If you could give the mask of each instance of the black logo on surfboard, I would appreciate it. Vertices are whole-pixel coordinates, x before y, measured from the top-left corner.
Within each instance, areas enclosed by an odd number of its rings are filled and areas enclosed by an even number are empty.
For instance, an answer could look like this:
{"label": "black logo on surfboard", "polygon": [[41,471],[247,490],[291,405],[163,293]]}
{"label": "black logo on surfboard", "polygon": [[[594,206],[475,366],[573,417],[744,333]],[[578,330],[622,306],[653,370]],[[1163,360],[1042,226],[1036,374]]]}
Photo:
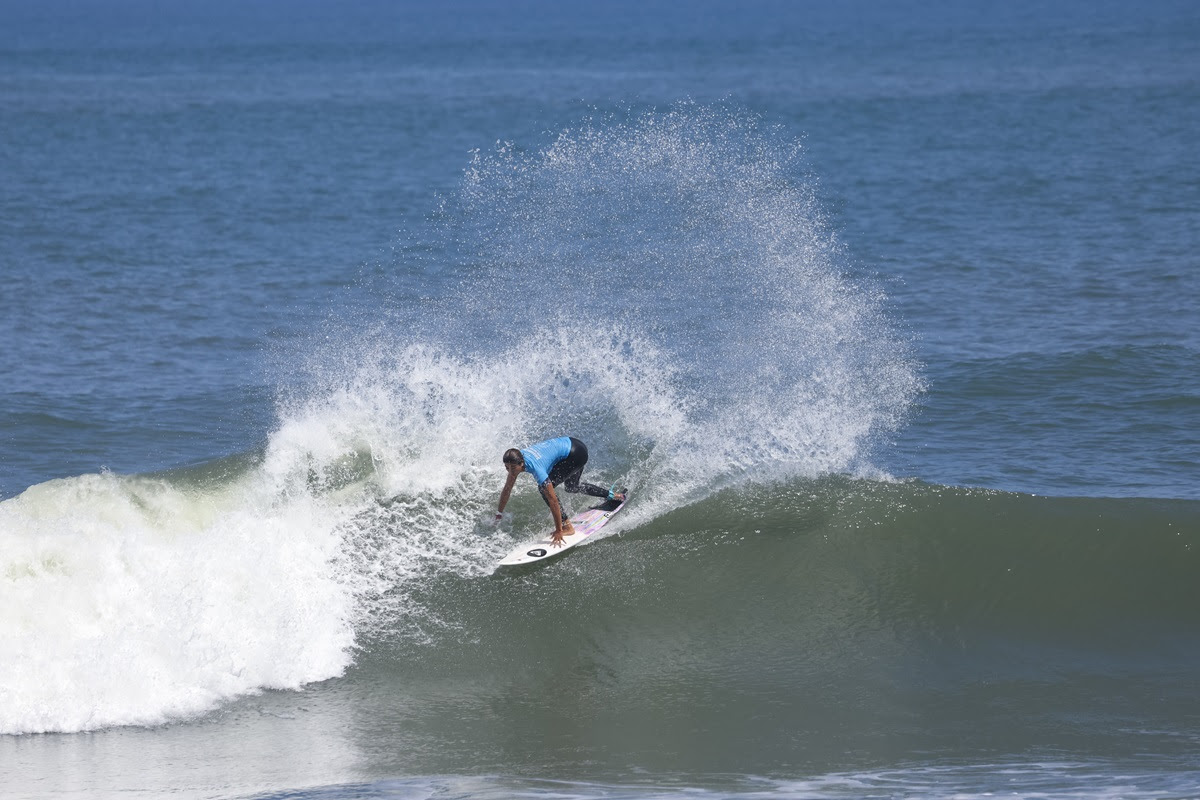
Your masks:
{"label": "black logo on surfboard", "polygon": [[534,549],[527,552],[527,555],[531,557],[540,558],[546,555],[547,551],[545,549],[537,548],[539,549]]}

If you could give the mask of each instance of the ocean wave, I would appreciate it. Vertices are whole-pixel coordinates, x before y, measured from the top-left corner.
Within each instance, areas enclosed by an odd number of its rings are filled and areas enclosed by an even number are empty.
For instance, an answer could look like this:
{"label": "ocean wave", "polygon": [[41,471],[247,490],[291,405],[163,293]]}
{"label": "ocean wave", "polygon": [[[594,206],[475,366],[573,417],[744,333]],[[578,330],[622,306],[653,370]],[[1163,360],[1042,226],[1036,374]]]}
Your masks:
{"label": "ocean wave", "polygon": [[541,534],[548,518],[538,494],[524,484],[500,529],[488,525],[501,483],[500,455],[506,448],[568,433],[589,442],[588,478],[633,486],[636,499],[610,532],[658,529],[671,515],[726,489],[842,473],[872,475],[871,449],[901,424],[922,384],[908,343],[888,320],[883,295],[866,280],[851,277],[803,170],[798,147],[747,116],[684,105],[625,125],[599,121],[561,133],[547,149],[523,153],[506,145],[473,161],[445,234],[464,259],[462,288],[382,321],[349,317],[316,333],[280,386],[276,423],[262,451],[221,463],[148,476],[89,475],[44,483],[0,504],[0,609],[7,649],[0,654],[0,731],[12,733],[155,724],[201,713],[229,698],[267,688],[292,688],[342,674],[377,642],[428,648],[480,622],[441,591],[481,580],[515,542]]}
{"label": "ocean wave", "polygon": [[484,670],[493,677],[586,656],[588,674],[625,674],[641,665],[668,683],[682,672],[742,674],[736,681],[784,680],[792,691],[863,691],[901,665],[951,660],[955,672],[1048,677],[1065,668],[1117,672],[1178,663],[1179,653],[1196,653],[1200,505],[1193,501],[1052,498],[835,476],[749,484],[669,508],[670,488],[643,487],[649,510],[638,511],[638,496],[599,539],[539,571],[492,575],[495,563],[517,542],[537,535],[546,512],[532,491],[515,497],[513,519],[500,529],[488,523],[500,472],[481,463],[435,492],[410,493],[381,504],[378,480],[313,489],[316,476],[292,457],[281,472],[280,443],[236,470],[137,477],[106,474],[48,482],[0,505],[6,545],[0,571],[4,666],[0,687],[2,732],[72,731],[127,724],[153,725],[206,712],[226,699],[266,688],[291,688],[343,674],[353,662],[370,671]]}

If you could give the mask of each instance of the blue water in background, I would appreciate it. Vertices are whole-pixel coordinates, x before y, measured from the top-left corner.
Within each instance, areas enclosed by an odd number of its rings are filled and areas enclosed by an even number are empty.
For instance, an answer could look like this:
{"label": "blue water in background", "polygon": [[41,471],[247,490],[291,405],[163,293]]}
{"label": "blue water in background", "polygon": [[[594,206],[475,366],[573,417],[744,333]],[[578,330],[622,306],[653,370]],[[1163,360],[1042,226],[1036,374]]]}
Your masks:
{"label": "blue water in background", "polygon": [[[1150,795],[1194,793],[1195,759],[1106,764],[1091,739],[1057,763],[1021,762],[1014,773],[988,759],[1022,752],[1024,715],[1079,691],[1077,719],[1038,722],[1070,742],[1098,696],[1128,699],[1103,721],[1137,718],[1111,733],[1113,753],[1144,752],[1139,727],[1188,684],[1193,640],[1184,552],[1171,539],[1196,523],[1194,502],[1041,506],[1026,498],[974,502],[939,487],[956,486],[1064,497],[1200,500],[1200,6],[1190,2],[614,2],[580,5],[547,2],[156,3],[151,0],[0,2],[0,501],[55,480],[105,471],[131,477],[198,465],[253,462],[291,422],[318,360],[351,361],[387,337],[419,343],[457,309],[463,350],[492,332],[466,312],[487,306],[491,255],[460,236],[462,187],[481,161],[493,181],[512,152],[533,162],[561,136],[591,131],[615,150],[653,119],[745,119],[766,142],[802,148],[789,177],[812,190],[849,285],[878,293],[890,336],[909,344],[924,390],[855,464],[857,475],[921,483],[890,506],[867,490],[860,515],[887,529],[892,507],[933,508],[893,539],[895,560],[930,549],[896,584],[944,562],[994,581],[983,601],[982,639],[984,656],[957,641],[977,618],[951,616],[952,635],[896,634],[902,644],[937,642],[897,668],[915,673],[932,661],[933,722],[917,732],[940,744],[965,725],[985,743],[1006,684],[1021,698],[1000,746],[964,744],[952,769],[905,750],[890,767],[844,775],[835,759],[820,780],[774,761],[772,781],[729,775],[731,794],[773,796],[938,795],[1001,792],[1138,795],[1122,775],[1141,775]],[[457,639],[417,653],[368,639],[361,667],[313,662],[312,674],[336,676],[310,693],[276,692],[192,724],[122,728],[79,756],[86,734],[15,738],[32,765],[53,764],[57,746],[75,754],[81,788],[137,785],[142,748],[162,764],[202,740],[208,753],[278,752],[261,719],[276,712],[318,731],[370,731],[352,754],[296,746],[334,781],[398,779],[310,796],[539,796],[562,788],[473,781],[471,745],[438,727],[440,695],[405,694],[414,673],[453,671]],[[1169,601],[1140,613],[1171,617],[1168,645],[1104,649],[1100,635],[1066,656],[1033,656],[1044,614],[1025,609],[949,530],[925,540],[945,515],[966,531],[1012,523],[1062,584],[1095,599],[1111,559],[1134,562],[1129,530],[1158,536],[1148,568],[1119,585],[1140,588],[1171,564]],[[457,577],[478,565],[468,560],[420,586],[471,625],[504,602],[505,591]],[[720,781],[681,773],[567,788],[581,796],[672,796],[682,784],[721,794]],[[290,794],[296,774],[265,758],[224,792]],[[682,344],[706,310],[700,302],[657,310],[662,330]],[[961,714],[956,670],[991,669],[991,645],[1001,672]],[[630,546],[651,550],[697,532],[685,510]],[[240,588],[243,565],[263,561],[234,531],[230,569],[199,573]],[[537,295],[537,264],[514,264],[509,296]],[[1195,742],[1195,713],[1182,700],[1165,738]],[[205,650],[164,670],[180,683],[220,659]],[[603,277],[612,266],[602,259],[556,269],[577,283]],[[783,717],[803,691],[781,697],[764,690],[758,718]],[[873,550],[848,548],[828,574],[856,576]],[[209,498],[150,531],[174,542]],[[788,485],[765,547],[794,531]],[[1083,553],[1092,515],[1117,520],[1095,552]],[[548,573],[528,590],[569,602],[575,591]],[[885,635],[862,650],[865,665],[904,650]],[[842,582],[812,599],[838,623]],[[92,730],[59,708],[41,730]],[[445,700],[456,712],[501,678],[470,676],[482,688]],[[853,687],[837,734],[863,724]],[[478,702],[502,721],[530,722],[521,708]],[[606,618],[577,634],[583,651],[610,632]],[[449,778],[405,777],[408,763],[437,764]],[[1072,605],[1055,635],[1096,621]],[[85,518],[48,490],[29,502]],[[262,600],[263,626],[244,639],[270,640],[275,609]],[[169,609],[137,600],[153,634]],[[1071,548],[1100,565],[1072,580]],[[752,592],[757,550],[742,552],[746,592]],[[241,641],[235,614],[211,639]],[[494,498],[469,493],[454,502],[472,512]],[[160,553],[106,542],[95,554]],[[907,705],[897,700],[893,734],[903,740]],[[167,767],[145,784],[171,788],[178,774]],[[583,589],[606,601],[598,566]],[[545,774],[589,780],[563,761]],[[703,230],[680,234],[685,248],[708,243]],[[681,682],[682,706],[709,689]],[[15,608],[13,631],[43,614]],[[597,460],[636,459],[613,444]],[[506,752],[502,738],[478,743],[478,752]],[[293,684],[268,670],[262,686],[292,688]],[[505,197],[491,185],[482,202],[503,208]],[[106,510],[124,500],[123,489],[100,495]],[[408,702],[430,704],[426,730]],[[289,506],[262,516],[295,525]],[[804,565],[825,550],[780,555]],[[1070,528],[1061,548],[1039,534]],[[0,785],[31,787],[0,767]],[[1021,596],[1054,597],[1034,580]],[[744,281],[741,265],[730,264],[727,286]],[[59,532],[51,525],[28,534],[37,543]],[[924,584],[913,578],[911,598],[922,609]],[[948,567],[961,606],[975,609]],[[736,558],[691,561],[701,570]],[[1080,750],[1101,760],[1080,768]],[[690,274],[681,248],[680,283]]]}
{"label": "blue water in background", "polygon": [[343,307],[379,302],[373,283],[419,295],[457,277],[428,221],[441,197],[454,192],[471,151],[504,140],[532,149],[596,111],[624,116],[686,100],[746,109],[803,143],[821,195],[857,269],[878,275],[926,363],[930,390],[885,466],[903,476],[1037,492],[1195,497],[1197,482],[1197,208],[1197,13],[1189,3],[1004,4],[751,3],[735,11],[723,4],[607,4],[593,9],[478,3],[278,6],[270,3],[164,7],[154,3],[79,3],[4,6],[2,84],[3,324],[0,493],[10,496],[41,480],[99,469],[141,473],[243,451],[264,436],[292,341]]}

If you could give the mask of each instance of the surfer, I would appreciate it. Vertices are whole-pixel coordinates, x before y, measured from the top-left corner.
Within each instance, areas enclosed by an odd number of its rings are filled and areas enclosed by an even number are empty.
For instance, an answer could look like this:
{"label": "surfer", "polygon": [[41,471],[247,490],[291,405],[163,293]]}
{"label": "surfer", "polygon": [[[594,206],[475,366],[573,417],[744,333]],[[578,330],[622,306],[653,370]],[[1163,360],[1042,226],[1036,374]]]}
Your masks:
{"label": "surfer", "polygon": [[578,439],[564,436],[535,444],[525,448],[512,448],[504,452],[502,461],[507,472],[507,478],[500,497],[496,520],[500,519],[518,475],[524,471],[529,471],[537,482],[540,493],[548,506],[554,519],[555,529],[551,539],[555,546],[563,545],[563,537],[575,531],[563,512],[554,488],[561,483],[570,493],[585,493],[592,496],[624,501],[624,494],[581,481],[583,469],[588,459],[587,446]]}

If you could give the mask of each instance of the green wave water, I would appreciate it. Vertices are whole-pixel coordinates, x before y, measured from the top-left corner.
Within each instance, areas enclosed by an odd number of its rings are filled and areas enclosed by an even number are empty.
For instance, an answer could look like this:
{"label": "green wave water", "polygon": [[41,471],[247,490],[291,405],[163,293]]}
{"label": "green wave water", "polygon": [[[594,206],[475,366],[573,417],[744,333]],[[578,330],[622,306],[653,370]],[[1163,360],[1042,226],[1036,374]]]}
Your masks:
{"label": "green wave water", "polygon": [[916,484],[829,479],[796,481],[716,496],[585,546],[558,563],[524,575],[485,579],[443,575],[424,583],[419,596],[440,622],[423,642],[375,638],[349,676],[356,693],[391,687],[376,709],[381,721],[401,717],[416,741],[437,743],[394,758],[396,769],[427,774],[454,769],[453,742],[469,740],[479,769],[553,775],[608,774],[625,769],[761,773],[885,762],[894,753],[1022,752],[1033,747],[1118,754],[1149,749],[1162,754],[1188,752],[1199,714],[1190,665],[1200,653],[1200,588],[1195,581],[1200,509],[1194,501],[1055,499]]}

